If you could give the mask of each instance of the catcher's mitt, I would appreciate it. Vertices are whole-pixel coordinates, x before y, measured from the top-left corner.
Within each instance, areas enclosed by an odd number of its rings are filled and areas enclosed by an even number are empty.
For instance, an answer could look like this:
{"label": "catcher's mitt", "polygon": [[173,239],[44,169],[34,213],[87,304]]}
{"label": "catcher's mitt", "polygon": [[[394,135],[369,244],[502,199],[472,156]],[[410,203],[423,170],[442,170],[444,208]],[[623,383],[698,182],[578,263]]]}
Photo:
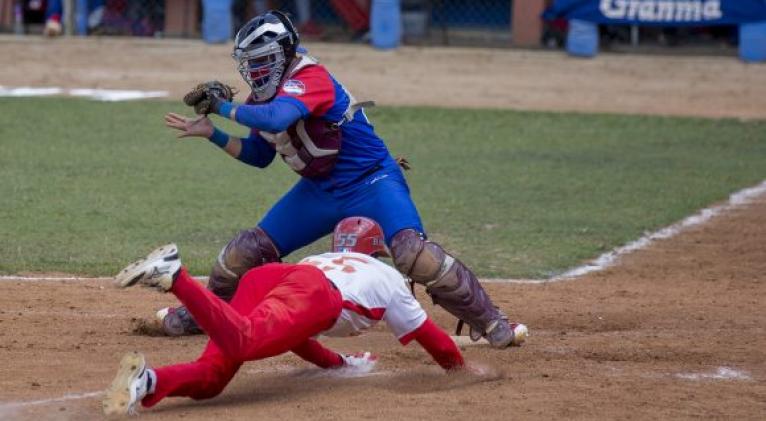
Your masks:
{"label": "catcher's mitt", "polygon": [[184,96],[183,100],[186,105],[194,107],[196,113],[200,115],[206,115],[212,113],[217,112],[221,102],[226,101],[232,101],[237,92],[235,88],[218,81],[209,81],[198,85],[191,91]]}

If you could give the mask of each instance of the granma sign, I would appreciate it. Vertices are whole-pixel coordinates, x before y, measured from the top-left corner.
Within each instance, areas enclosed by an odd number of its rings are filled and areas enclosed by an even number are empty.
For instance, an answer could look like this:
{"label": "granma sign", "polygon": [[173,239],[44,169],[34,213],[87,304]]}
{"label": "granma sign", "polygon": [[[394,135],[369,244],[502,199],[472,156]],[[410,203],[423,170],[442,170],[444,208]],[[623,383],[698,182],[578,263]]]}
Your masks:
{"label": "granma sign", "polygon": [[667,26],[702,25],[734,25],[762,21],[766,21],[766,0],[557,0],[544,14],[544,19],[577,19],[590,22],[608,24],[652,25]]}
{"label": "granma sign", "polygon": [[611,19],[622,19],[635,20],[643,22],[698,22],[722,19],[723,15],[720,0],[693,1],[651,0],[601,0],[599,8],[603,15]]}

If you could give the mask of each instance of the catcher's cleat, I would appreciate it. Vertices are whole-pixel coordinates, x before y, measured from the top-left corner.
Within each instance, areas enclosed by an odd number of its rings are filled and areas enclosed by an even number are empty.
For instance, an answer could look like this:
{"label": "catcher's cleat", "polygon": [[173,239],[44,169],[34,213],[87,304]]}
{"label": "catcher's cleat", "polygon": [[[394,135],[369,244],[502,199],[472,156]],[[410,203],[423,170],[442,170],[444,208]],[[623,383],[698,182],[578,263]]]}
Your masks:
{"label": "catcher's cleat", "polygon": [[203,333],[191,316],[191,315],[183,305],[179,307],[167,307],[157,311],[156,316],[165,334],[173,337],[180,336],[195,335]]}
{"label": "catcher's cleat", "polygon": [[[503,349],[510,346],[519,346],[524,343],[528,335],[528,329],[525,324],[515,323],[509,323],[507,319],[503,318],[494,322],[494,326],[490,326],[485,336],[492,347],[500,349]],[[471,332],[471,337],[474,337],[474,332]]]}
{"label": "catcher's cleat", "polygon": [[137,260],[126,267],[115,276],[115,284],[121,288],[125,288],[130,287],[139,283],[148,286],[156,287],[161,290],[166,292],[171,289],[175,276],[181,267],[181,263],[176,244],[169,244],[158,248],[142,259]]}
{"label": "catcher's cleat", "polygon": [[511,323],[510,326],[514,333],[512,342],[511,342],[510,346],[521,346],[525,342],[527,337],[528,337],[529,333],[527,326],[523,324],[519,323]]}
{"label": "catcher's cleat", "polygon": [[145,359],[143,355],[137,352],[132,352],[123,356],[117,373],[110,387],[106,391],[106,395],[102,402],[102,407],[104,414],[108,416],[117,415],[133,415],[137,414],[137,407],[139,403],[146,395],[150,393],[151,383],[154,377],[146,367]]}

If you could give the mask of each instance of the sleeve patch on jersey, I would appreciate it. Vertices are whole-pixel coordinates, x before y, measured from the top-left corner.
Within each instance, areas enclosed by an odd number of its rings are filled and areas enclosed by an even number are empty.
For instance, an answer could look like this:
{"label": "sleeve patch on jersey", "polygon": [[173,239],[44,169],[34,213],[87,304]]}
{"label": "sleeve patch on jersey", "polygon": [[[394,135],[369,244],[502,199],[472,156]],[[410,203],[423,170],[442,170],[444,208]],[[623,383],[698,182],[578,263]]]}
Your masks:
{"label": "sleeve patch on jersey", "polygon": [[297,96],[303,95],[305,92],[305,86],[303,82],[299,80],[295,79],[288,79],[284,84],[282,88],[284,92],[290,95]]}

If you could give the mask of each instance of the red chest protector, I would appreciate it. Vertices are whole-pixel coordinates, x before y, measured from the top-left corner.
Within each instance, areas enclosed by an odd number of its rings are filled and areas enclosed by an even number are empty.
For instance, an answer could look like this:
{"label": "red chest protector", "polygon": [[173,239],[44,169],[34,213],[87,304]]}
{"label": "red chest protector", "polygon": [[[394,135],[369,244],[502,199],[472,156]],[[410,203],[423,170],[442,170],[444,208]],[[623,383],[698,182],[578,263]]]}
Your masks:
{"label": "red chest protector", "polygon": [[327,177],[334,167],[342,144],[341,130],[337,124],[313,116],[307,119],[299,120],[285,131],[276,134],[264,132],[259,133],[279,153],[284,161],[295,171],[303,177]]}
{"label": "red chest protector", "polygon": [[[261,131],[260,135],[269,143],[289,166],[301,176],[316,178],[327,177],[335,166],[342,144],[342,138],[340,126],[346,121],[352,120],[355,112],[361,108],[375,105],[372,101],[357,103],[349,93],[350,101],[342,120],[338,122],[331,122],[319,117],[311,116],[305,119],[299,120],[285,131],[278,133],[270,133]],[[309,56],[301,56],[288,70],[287,80],[302,69],[318,64],[316,60]],[[252,99],[248,98],[248,103],[252,103]]]}

